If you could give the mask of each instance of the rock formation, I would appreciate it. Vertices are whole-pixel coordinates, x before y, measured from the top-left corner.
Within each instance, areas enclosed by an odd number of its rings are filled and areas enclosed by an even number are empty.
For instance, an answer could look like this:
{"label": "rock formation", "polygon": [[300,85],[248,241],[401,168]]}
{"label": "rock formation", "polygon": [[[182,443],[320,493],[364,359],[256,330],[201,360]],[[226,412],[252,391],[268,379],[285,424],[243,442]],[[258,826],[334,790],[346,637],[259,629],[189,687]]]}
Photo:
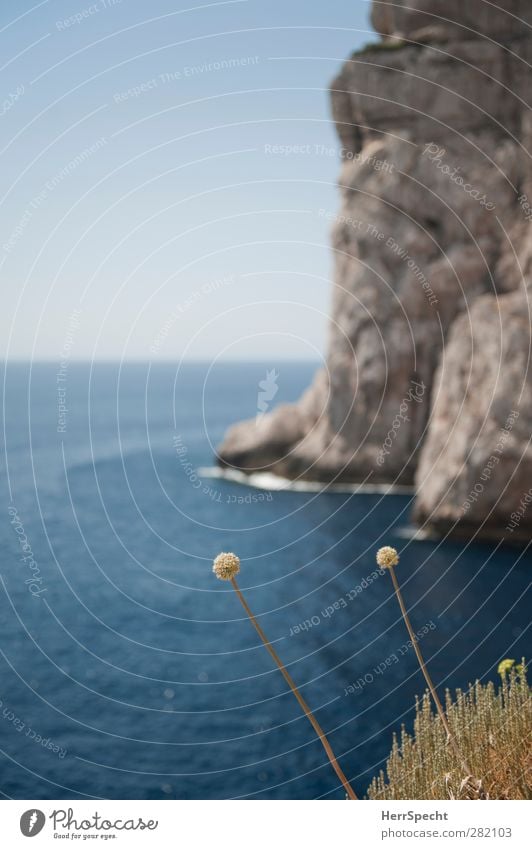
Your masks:
{"label": "rock formation", "polygon": [[[530,370],[531,326],[527,287],[532,270],[532,122],[530,77],[532,73],[532,5],[526,0],[507,0],[496,6],[483,0],[398,0],[373,3],[372,21],[381,38],[347,60],[331,87],[332,110],[343,152],[339,183],[342,200],[340,211],[320,211],[331,224],[335,271],[327,364],[298,403],[277,408],[259,422],[245,422],[232,427],[219,450],[219,463],[249,472],[263,470],[295,479],[407,483],[416,485],[415,519],[439,531],[516,538],[531,534],[532,508],[522,502],[532,483],[532,392]],[[520,522],[509,531],[512,513]]]}

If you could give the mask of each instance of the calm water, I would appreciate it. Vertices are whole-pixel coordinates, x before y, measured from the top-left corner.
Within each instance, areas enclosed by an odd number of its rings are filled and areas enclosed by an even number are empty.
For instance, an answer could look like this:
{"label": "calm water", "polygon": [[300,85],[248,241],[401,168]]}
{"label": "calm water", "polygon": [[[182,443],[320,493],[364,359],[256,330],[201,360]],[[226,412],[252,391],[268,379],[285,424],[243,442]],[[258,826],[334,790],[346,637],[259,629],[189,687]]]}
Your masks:
{"label": "calm water", "polygon": [[[213,448],[231,421],[256,415],[258,384],[273,366],[279,371],[277,401],[294,400],[310,379],[312,366],[271,362],[267,364],[174,367],[69,365],[58,383],[56,365],[9,365],[6,374],[5,450],[2,454],[0,672],[0,790],[14,798],[288,798],[343,797],[321,747],[243,613],[233,592],[211,575],[211,558],[220,550],[236,550],[244,561],[240,585],[328,734],[346,773],[362,794],[390,747],[392,732],[411,722],[414,697],[424,688],[411,650],[400,654],[407,637],[386,574],[362,588],[361,581],[374,573],[374,549],[385,542],[404,549],[399,574],[416,629],[426,631],[421,644],[439,688],[465,686],[475,677],[495,679],[498,659],[530,654],[530,555],[488,546],[407,542],[399,534],[408,523],[409,497],[399,496],[266,492],[196,475],[195,469],[212,465]],[[59,418],[58,399],[68,410]]]}

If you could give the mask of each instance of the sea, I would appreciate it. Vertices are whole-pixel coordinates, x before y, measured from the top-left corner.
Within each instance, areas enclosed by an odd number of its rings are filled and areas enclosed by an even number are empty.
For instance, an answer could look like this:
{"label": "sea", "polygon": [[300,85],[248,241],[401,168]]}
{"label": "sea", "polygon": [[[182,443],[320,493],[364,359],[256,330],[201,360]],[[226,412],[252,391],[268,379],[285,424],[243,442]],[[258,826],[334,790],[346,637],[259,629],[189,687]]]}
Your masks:
{"label": "sea", "polygon": [[212,575],[212,559],[221,551],[234,551],[241,559],[240,585],[248,603],[324,729],[342,767],[360,797],[381,768],[402,725],[412,728],[415,700],[425,688],[387,573],[378,572],[374,554],[381,545],[394,545],[402,554],[397,573],[421,648],[440,693],[480,680],[497,680],[500,659],[530,657],[531,557],[528,548],[417,538],[411,527],[412,492],[387,488],[291,488],[262,474],[249,481],[218,476],[215,451],[229,425],[296,399],[312,380],[313,363],[277,362],[262,363],[11,363],[3,365],[3,414],[0,525],[0,794],[14,799],[341,799],[345,797],[320,743],[245,614],[232,587]]}

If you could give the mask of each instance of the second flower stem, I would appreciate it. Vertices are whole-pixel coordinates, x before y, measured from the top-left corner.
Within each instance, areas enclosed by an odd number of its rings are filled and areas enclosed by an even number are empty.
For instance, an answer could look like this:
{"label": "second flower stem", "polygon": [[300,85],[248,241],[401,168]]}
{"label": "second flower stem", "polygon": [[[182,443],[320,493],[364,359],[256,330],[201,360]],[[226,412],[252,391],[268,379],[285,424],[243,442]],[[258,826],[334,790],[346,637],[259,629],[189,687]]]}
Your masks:
{"label": "second flower stem", "polygon": [[447,717],[440,700],[419,647],[418,641],[412,627],[410,620],[397,579],[393,564],[389,569],[398,603],[419,663],[447,736],[448,740],[452,747],[454,752],[462,767],[468,776],[472,777],[472,772],[468,764],[463,757],[458,745],[455,737],[449,725]]}

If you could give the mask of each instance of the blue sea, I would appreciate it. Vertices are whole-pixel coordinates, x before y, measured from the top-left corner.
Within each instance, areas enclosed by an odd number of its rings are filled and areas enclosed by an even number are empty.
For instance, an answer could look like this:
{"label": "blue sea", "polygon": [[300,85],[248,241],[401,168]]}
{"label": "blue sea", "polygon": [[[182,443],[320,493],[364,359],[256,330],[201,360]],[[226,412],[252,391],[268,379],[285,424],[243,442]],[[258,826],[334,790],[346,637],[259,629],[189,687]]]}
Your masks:
{"label": "blue sea", "polygon": [[250,624],[230,586],[214,579],[211,559],[220,551],[237,551],[242,560],[240,584],[249,603],[321,723],[346,774],[361,796],[389,753],[393,733],[411,725],[415,698],[424,688],[388,576],[376,573],[375,550],[386,543],[402,550],[398,576],[425,656],[439,689],[465,687],[476,678],[496,680],[500,658],[530,656],[530,554],[524,549],[454,542],[414,541],[408,538],[411,494],[269,491],[214,477],[214,451],[230,423],[257,415],[258,385],[274,367],[278,389],[273,403],[295,400],[311,379],[314,365],[271,361],[267,363],[171,364],[11,364],[5,366],[0,539],[0,792],[6,797],[34,799],[114,798],[141,799],[343,799],[343,793],[320,744]]}

